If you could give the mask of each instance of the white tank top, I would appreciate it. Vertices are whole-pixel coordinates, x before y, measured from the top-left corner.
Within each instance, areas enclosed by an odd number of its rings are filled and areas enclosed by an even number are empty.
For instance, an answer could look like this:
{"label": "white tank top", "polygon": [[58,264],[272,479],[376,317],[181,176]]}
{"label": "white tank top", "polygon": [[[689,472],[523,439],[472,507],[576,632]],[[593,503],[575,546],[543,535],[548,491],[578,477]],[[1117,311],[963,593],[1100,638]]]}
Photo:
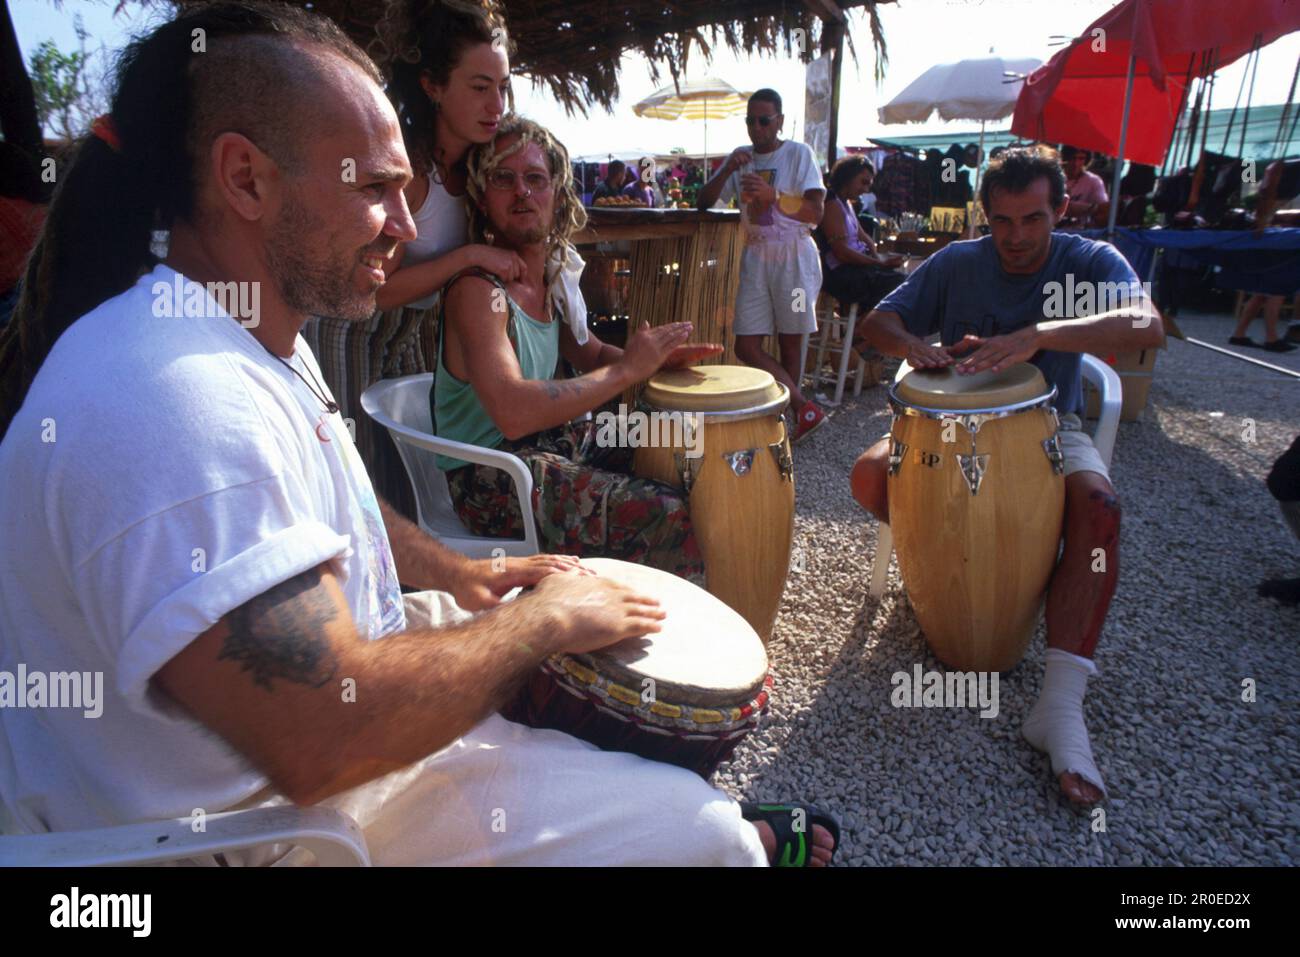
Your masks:
{"label": "white tank top", "polygon": [[[412,215],[417,231],[417,238],[405,245],[403,265],[426,262],[467,244],[468,234],[466,196],[454,197],[447,192],[445,186],[428,176],[428,193],[420,209]],[[437,301],[437,292],[409,304],[410,308],[429,308]]]}

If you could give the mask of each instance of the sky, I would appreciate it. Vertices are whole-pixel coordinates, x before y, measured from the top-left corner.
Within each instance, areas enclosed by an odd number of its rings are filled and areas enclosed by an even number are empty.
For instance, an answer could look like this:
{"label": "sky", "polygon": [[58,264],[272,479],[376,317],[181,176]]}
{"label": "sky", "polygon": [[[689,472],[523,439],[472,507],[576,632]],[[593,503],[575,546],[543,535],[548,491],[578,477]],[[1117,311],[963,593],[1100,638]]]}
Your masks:
{"label": "sky", "polygon": [[[1053,35],[1077,36],[1117,0],[902,0],[879,8],[889,56],[884,83],[874,83],[874,53],[865,16],[851,13],[851,31],[859,62],[847,57],[842,78],[839,143],[844,147],[877,137],[976,132],[979,124],[964,123],[879,124],[875,111],[935,63],[994,54],[1008,57],[1031,56],[1046,61],[1057,48],[1050,45]],[[707,134],[703,122],[650,120],[636,117],[631,106],[656,91],[643,57],[625,54],[620,75],[620,97],[612,115],[597,107],[588,118],[569,116],[551,97],[522,79],[515,84],[516,108],[553,129],[574,157],[615,148],[662,151],[675,147],[721,154],[747,141],[741,117],[709,122]],[[65,0],[57,9],[51,0],[8,0],[24,56],[28,58],[42,40],[51,39],[66,52],[77,48],[72,18],[79,13],[92,37],[87,48],[118,50],[130,36],[166,16],[166,7],[144,12],[134,3],[121,15],[113,16],[114,0]],[[719,77],[740,90],[773,87],[783,94],[787,138],[802,138],[804,66],[792,56],[737,58],[724,49],[708,63],[695,54],[688,67],[688,78]],[[1300,33],[1293,33],[1263,49],[1252,98],[1255,104],[1284,103],[1300,51]],[[1246,58],[1220,72],[1215,91],[1215,107],[1230,107],[1239,92]],[[665,67],[661,82],[671,83]]]}

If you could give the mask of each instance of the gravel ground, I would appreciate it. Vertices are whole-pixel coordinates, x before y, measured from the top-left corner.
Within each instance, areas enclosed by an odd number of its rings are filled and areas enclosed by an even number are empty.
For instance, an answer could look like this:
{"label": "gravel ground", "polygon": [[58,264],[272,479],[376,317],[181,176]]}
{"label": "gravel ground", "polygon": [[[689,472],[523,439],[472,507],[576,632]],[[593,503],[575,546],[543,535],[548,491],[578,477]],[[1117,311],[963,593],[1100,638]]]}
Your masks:
{"label": "gravel ground", "polygon": [[[1263,484],[1264,475],[1300,429],[1300,381],[1171,338],[1160,357],[1145,420],[1120,426],[1111,472],[1123,505],[1120,582],[1096,656],[1101,674],[1090,681],[1084,716],[1109,793],[1102,822],[1062,798],[1047,761],[1018,732],[1040,689],[1043,666],[1042,627],[1023,663],[1000,679],[1000,713],[984,720],[976,709],[892,708],[890,676],[897,671],[942,669],[925,645],[893,564],[889,589],[878,604],[865,594],[877,527],[848,495],[847,475],[858,453],[889,428],[882,387],[848,398],[827,426],[796,450],[797,510],[795,548],[804,568],[789,580],[770,651],[776,683],[768,724],[744,741],[714,780],[737,798],[810,800],[837,815],[845,830],[838,862],[859,865],[1156,865],[1288,865],[1300,862],[1300,812],[1297,798],[1300,613],[1254,594],[1260,579],[1300,574],[1300,549]],[[1192,315],[1178,321],[1189,336],[1226,345],[1228,317]],[[1244,353],[1300,372],[1300,351],[1282,356],[1246,349]],[[1255,680],[1257,700],[1243,703],[1243,679]]]}

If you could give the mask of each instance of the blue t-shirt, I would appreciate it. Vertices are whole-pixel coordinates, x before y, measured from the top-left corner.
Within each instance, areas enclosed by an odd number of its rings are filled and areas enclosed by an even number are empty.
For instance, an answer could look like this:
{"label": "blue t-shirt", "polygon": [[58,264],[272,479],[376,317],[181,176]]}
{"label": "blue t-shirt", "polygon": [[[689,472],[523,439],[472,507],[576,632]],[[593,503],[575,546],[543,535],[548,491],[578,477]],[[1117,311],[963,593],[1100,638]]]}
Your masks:
{"label": "blue t-shirt", "polygon": [[[1061,305],[1071,309],[1083,301],[1074,291],[1089,283],[1124,284],[1125,289],[1136,289],[1137,276],[1122,255],[1112,245],[1069,234],[1053,232],[1048,260],[1036,274],[1009,274],[1002,269],[992,237],[952,243],[925,261],[909,278],[876,306],[877,311],[898,313],[909,333],[924,338],[940,333],[942,345],[953,345],[968,334],[986,337],[1004,334],[1046,319],[1080,317],[1060,310]],[[1043,349],[1030,360],[1058,390],[1056,406],[1060,413],[1082,414],[1081,354]]]}

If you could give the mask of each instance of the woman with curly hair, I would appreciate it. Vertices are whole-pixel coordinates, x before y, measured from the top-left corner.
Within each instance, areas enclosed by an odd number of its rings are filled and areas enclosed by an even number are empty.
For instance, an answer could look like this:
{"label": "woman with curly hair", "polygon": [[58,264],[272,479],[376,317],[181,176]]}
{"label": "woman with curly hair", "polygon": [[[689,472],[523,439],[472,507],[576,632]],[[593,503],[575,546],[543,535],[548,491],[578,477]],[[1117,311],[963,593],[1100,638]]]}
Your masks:
{"label": "woman with curly hair", "polygon": [[506,281],[518,278],[525,266],[517,254],[467,239],[466,157],[473,146],[489,142],[495,135],[509,97],[509,56],[511,47],[502,10],[496,0],[392,0],[381,19],[371,51],[384,67],[415,177],[404,192],[418,231],[417,240],[401,245],[383,267],[387,280],[377,295],[378,310],[368,321],[357,323],[331,317],[317,317],[303,331],[346,418],[354,422],[356,444],[377,491],[399,511],[415,519],[414,497],[398,452],[386,432],[361,411],[359,397],[376,380],[431,371],[434,308],[443,283],[466,268],[479,268]]}

